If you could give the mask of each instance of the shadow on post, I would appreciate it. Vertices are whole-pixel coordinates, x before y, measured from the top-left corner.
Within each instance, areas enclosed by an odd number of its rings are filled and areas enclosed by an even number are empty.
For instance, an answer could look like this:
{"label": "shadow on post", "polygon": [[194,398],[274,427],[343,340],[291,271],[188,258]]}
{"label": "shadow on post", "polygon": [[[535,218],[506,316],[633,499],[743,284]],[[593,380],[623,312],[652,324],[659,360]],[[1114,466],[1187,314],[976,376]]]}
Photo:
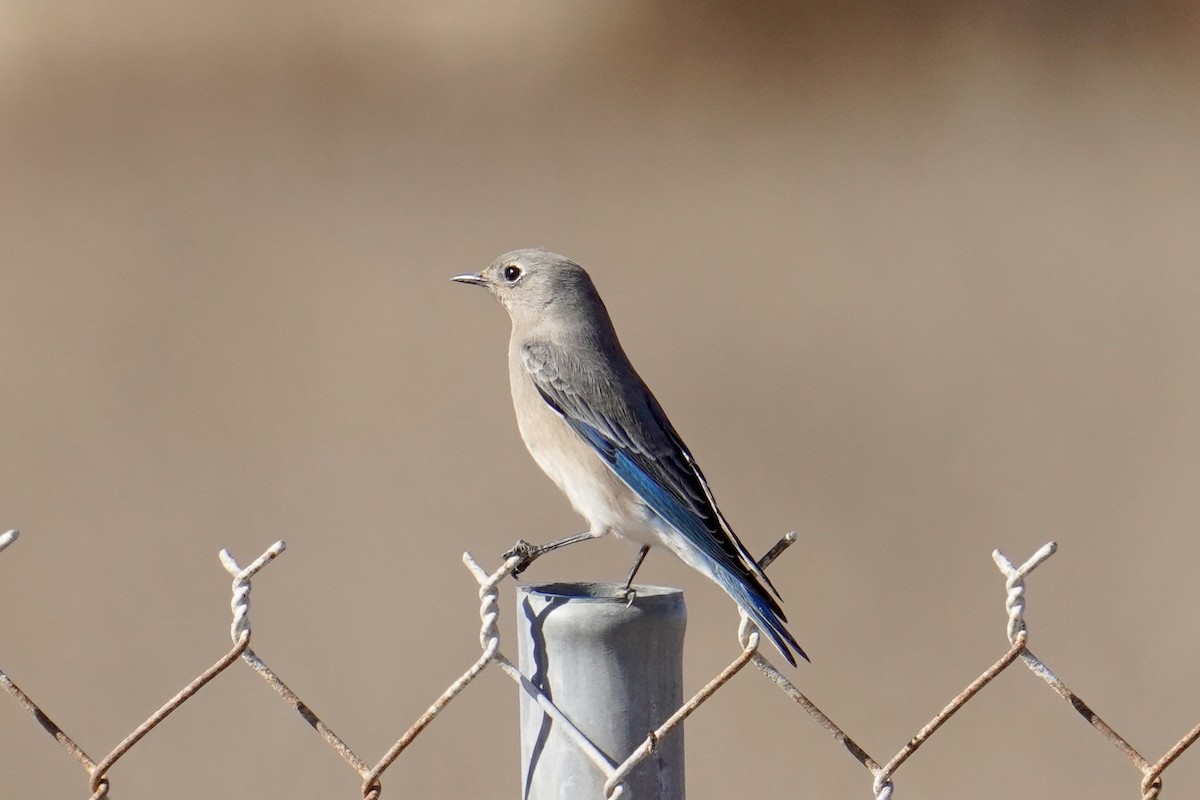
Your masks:
{"label": "shadow on post", "polygon": [[[639,585],[630,604],[615,583],[553,583],[519,587],[518,596],[519,668],[615,766],[638,746],[682,704],[682,649],[687,613],[680,589]],[[564,735],[528,694],[521,691],[520,702],[523,800],[575,800],[604,798],[605,776],[568,736]],[[624,781],[630,797],[640,800],[684,800],[684,758],[682,728],[664,737],[650,757],[636,767]]]}

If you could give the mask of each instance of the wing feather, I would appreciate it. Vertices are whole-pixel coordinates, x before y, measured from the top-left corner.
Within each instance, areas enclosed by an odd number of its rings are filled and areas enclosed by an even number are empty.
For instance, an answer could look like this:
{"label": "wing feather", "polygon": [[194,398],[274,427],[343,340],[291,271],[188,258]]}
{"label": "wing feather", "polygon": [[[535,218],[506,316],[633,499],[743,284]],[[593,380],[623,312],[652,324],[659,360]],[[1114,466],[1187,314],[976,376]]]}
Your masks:
{"label": "wing feather", "polygon": [[[566,350],[544,342],[533,342],[522,347],[522,361],[540,395],[633,491],[653,510],[728,574],[720,582],[732,593],[745,595],[742,599],[760,611],[760,625],[790,659],[782,640],[804,654],[782,624],[787,620],[775,598],[763,588],[764,584],[778,596],[773,585],[726,523],[700,469],[652,394],[630,368],[625,376],[591,373]],[[624,379],[629,385],[611,385]]]}

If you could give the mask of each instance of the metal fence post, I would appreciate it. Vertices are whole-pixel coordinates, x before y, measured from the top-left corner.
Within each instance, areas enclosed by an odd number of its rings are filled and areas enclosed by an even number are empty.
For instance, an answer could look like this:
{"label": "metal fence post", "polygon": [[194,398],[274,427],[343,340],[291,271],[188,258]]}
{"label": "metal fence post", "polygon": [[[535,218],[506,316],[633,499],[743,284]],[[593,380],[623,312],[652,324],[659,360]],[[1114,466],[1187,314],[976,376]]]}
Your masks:
{"label": "metal fence post", "polygon": [[[520,586],[518,592],[519,669],[615,764],[620,763],[682,704],[682,647],[687,615],[682,590],[639,585],[632,603],[619,594],[620,586],[604,583],[555,583]],[[522,800],[603,800],[605,777],[524,690],[520,692]],[[684,800],[684,765],[683,732],[681,728],[666,736],[649,758],[632,771],[625,782],[631,800]]]}

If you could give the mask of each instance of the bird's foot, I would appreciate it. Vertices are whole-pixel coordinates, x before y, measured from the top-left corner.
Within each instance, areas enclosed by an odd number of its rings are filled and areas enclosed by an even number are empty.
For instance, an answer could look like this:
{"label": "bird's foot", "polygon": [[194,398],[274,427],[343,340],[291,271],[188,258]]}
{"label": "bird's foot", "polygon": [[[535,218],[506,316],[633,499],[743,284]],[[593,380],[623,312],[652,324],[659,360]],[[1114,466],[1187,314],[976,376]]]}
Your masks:
{"label": "bird's foot", "polygon": [[544,548],[530,543],[519,538],[513,547],[503,553],[502,558],[506,561],[514,557],[521,557],[511,572],[512,577],[517,577],[523,572],[541,555],[545,552]]}

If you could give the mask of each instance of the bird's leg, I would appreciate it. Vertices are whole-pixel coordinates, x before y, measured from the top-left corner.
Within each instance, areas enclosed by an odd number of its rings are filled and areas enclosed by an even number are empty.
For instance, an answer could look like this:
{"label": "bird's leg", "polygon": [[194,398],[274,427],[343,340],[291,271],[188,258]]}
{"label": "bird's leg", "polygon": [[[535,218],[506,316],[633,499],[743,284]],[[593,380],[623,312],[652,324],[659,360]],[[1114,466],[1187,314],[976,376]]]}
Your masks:
{"label": "bird's leg", "polygon": [[547,553],[565,546],[594,538],[597,535],[590,531],[571,536],[542,545],[533,545],[522,539],[518,540],[511,549],[501,555],[506,560],[515,556],[521,556],[521,559],[514,568],[511,573],[514,577],[518,576],[532,564],[534,560]]}
{"label": "bird's leg", "polygon": [[650,545],[643,545],[640,550],[626,576],[620,594],[628,598],[632,602],[634,592],[632,590],[632,583],[635,576],[640,568],[650,549]]}

